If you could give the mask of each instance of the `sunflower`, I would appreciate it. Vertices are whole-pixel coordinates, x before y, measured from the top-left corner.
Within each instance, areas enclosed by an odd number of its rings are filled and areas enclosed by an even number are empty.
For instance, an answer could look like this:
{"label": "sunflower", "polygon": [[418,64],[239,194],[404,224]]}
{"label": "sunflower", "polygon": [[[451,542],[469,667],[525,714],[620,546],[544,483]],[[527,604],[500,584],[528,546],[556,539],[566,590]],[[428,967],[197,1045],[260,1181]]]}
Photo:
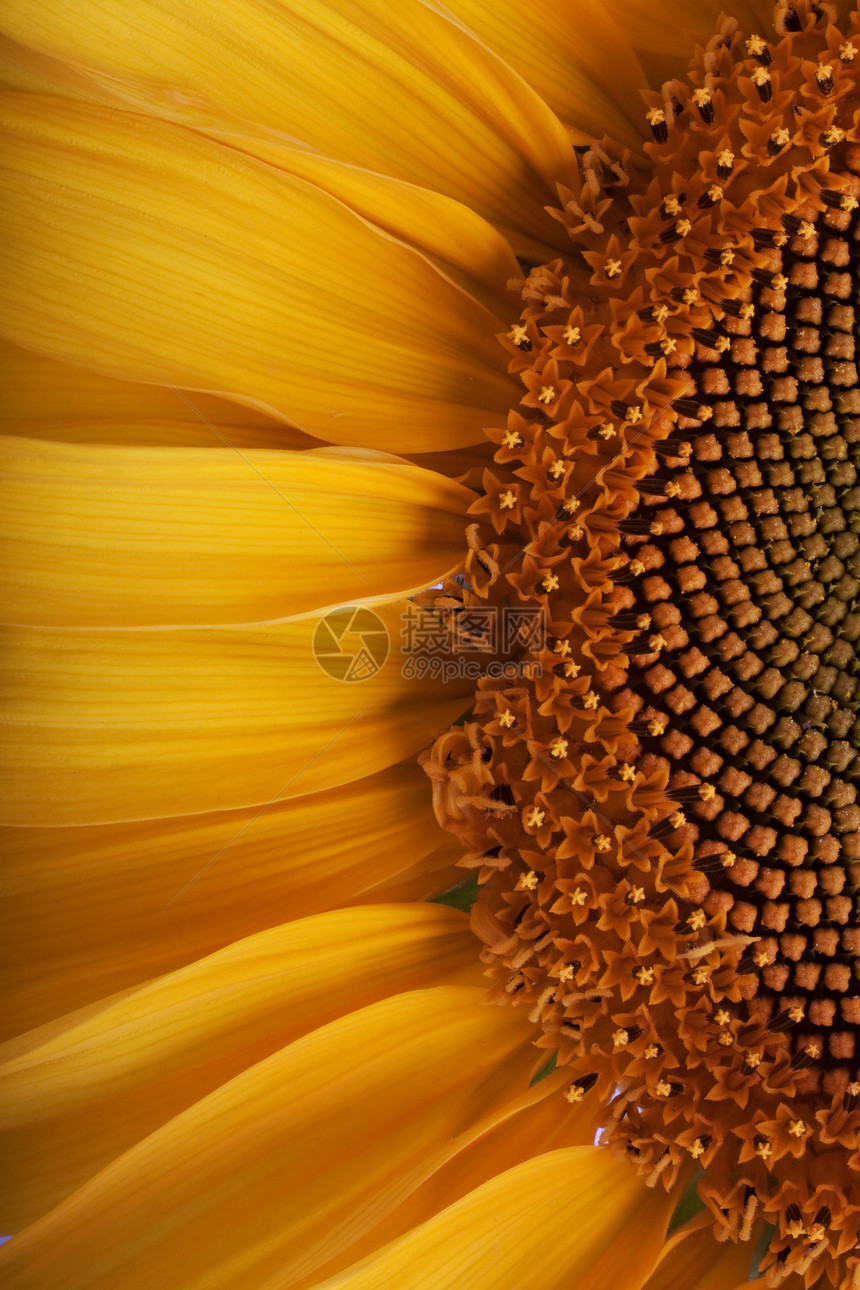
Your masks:
{"label": "sunflower", "polygon": [[6,673],[8,677],[3,1085],[5,1285],[28,1290],[525,1290],[860,1286],[860,970],[857,641],[860,636],[860,388],[856,366],[860,173],[860,14],[848,0],[681,2],[607,1],[430,0],[125,0],[109,5],[10,0],[4,18],[4,265]]}

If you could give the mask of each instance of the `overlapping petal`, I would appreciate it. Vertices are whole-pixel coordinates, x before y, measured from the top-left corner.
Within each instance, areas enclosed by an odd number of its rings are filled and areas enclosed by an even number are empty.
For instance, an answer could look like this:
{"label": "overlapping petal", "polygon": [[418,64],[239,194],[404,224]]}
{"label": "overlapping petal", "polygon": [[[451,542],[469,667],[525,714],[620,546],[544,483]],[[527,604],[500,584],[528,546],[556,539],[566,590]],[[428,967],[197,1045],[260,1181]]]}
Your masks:
{"label": "overlapping petal", "polygon": [[58,359],[89,366],[105,375],[227,395],[329,441],[405,451],[432,451],[478,441],[485,426],[509,405],[513,388],[493,337],[501,324],[484,307],[445,279],[421,256],[373,229],[339,202],[312,185],[172,124],[53,99],[11,95],[5,101],[6,161],[14,180],[3,190],[4,332],[8,339]]}
{"label": "overlapping petal", "polygon": [[[544,1094],[540,1085],[527,1091],[523,1078],[531,1032],[525,1019],[514,1011],[480,1006],[481,988],[440,986],[387,999],[329,1024],[248,1069],[135,1146],[0,1251],[0,1261],[7,1290],[114,1290],[119,1282],[128,1290],[181,1284],[184,1290],[246,1290],[273,1277],[284,1290],[322,1264],[333,1249],[353,1243],[435,1170],[481,1134]],[[642,1187],[633,1180],[624,1196]]]}
{"label": "overlapping petal", "polygon": [[[558,1150],[528,1161],[496,1177],[432,1219],[353,1268],[319,1283],[318,1290],[377,1290],[381,1286],[397,1286],[399,1290],[497,1290],[501,1286],[515,1286],[520,1290],[603,1290],[610,1285],[619,1290],[639,1290],[659,1254],[672,1203],[664,1192],[649,1191],[624,1162],[616,1162],[602,1149],[582,1146]],[[263,1290],[275,1290],[274,1278]]]}
{"label": "overlapping petal", "polygon": [[691,1220],[668,1241],[653,1276],[646,1283],[642,1290],[677,1290],[680,1286],[687,1290],[726,1290],[749,1273],[754,1253],[754,1243],[727,1241],[720,1246],[714,1241],[711,1216],[707,1213],[701,1217]]}
{"label": "overlapping petal", "polygon": [[394,993],[439,984],[470,967],[481,982],[466,915],[440,905],[378,905],[335,911],[262,931],[81,1015],[73,1014],[0,1047],[0,1136],[5,1167],[0,1185],[0,1229],[16,1232],[58,1203],[119,1154],[220,1085],[312,1029]]}
{"label": "overlapping petal", "polygon": [[282,142],[301,141],[334,159],[430,188],[464,203],[515,239],[518,251],[544,255],[558,234],[544,209],[573,163],[564,129],[540,97],[485,45],[417,0],[392,6],[384,0],[214,0],[203,11],[193,3],[135,0],[87,6],[86,14],[50,0],[12,2],[4,18],[4,30],[26,48],[72,66],[111,96],[121,94],[130,105],[202,128],[265,126]]}
{"label": "overlapping petal", "polygon": [[425,778],[415,763],[404,763],[336,788],[244,810],[75,828],[32,827],[0,830],[4,860],[0,909],[0,958],[3,966],[2,1033],[10,1036],[181,966],[260,930],[351,902],[426,860],[432,871],[440,861],[452,863],[460,853],[434,821]]}

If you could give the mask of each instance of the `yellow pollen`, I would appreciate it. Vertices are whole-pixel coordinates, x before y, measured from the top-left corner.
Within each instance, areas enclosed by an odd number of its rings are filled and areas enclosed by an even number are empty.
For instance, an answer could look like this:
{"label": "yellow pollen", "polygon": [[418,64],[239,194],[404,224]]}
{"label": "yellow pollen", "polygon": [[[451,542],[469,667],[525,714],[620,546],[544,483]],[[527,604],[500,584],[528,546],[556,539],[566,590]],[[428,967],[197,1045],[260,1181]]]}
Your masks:
{"label": "yellow pollen", "polygon": [[606,276],[611,279],[620,275],[622,271],[622,265],[619,260],[609,259],[604,266],[604,272]]}
{"label": "yellow pollen", "polygon": [[633,405],[628,410],[626,419],[631,424],[636,424],[642,420],[642,408],[638,405]]}
{"label": "yellow pollen", "polygon": [[693,288],[686,288],[683,294],[683,300],[686,305],[691,306],[697,303],[699,299],[698,292]]}
{"label": "yellow pollen", "polygon": [[654,308],[654,317],[657,322],[661,324],[664,322],[669,315],[670,311],[668,307],[664,304],[660,304]]}
{"label": "yellow pollen", "polygon": [[637,904],[645,900],[645,893],[644,888],[633,886],[629,894],[629,898],[632,903]]}
{"label": "yellow pollen", "polygon": [[766,41],[759,35],[754,35],[745,41],[748,53],[752,56],[759,56],[766,50],[767,46]]}
{"label": "yellow pollen", "polygon": [[815,236],[815,229],[813,224],[808,221],[803,221],[797,232],[797,236],[804,240],[808,240]]}
{"label": "yellow pollen", "polygon": [[653,650],[658,652],[666,646],[667,644],[666,638],[660,634],[650,636],[649,645]]}
{"label": "yellow pollen", "polygon": [[655,536],[660,536],[664,531],[664,524],[660,521],[654,521],[649,527],[649,532]]}
{"label": "yellow pollen", "polygon": [[721,252],[720,261],[723,266],[729,266],[733,263],[734,255],[734,250],[731,248],[726,248]]}
{"label": "yellow pollen", "polygon": [[652,1059],[659,1056],[659,1049],[657,1045],[653,1044],[649,1044],[644,1051],[643,1056],[647,1059]]}
{"label": "yellow pollen", "polygon": [[718,185],[712,185],[708,190],[707,195],[710,201],[715,204],[723,199],[723,189]]}
{"label": "yellow pollen", "polygon": [[566,964],[558,971],[558,980],[564,983],[572,979],[575,974],[575,969],[570,964]]}
{"label": "yellow pollen", "polygon": [[638,576],[645,572],[645,564],[639,559],[635,559],[630,562],[629,567],[631,573]]}
{"label": "yellow pollen", "polygon": [[750,1052],[745,1059],[746,1065],[752,1069],[755,1069],[761,1063],[762,1057],[760,1053],[756,1052]]}
{"label": "yellow pollen", "polygon": [[554,652],[564,657],[570,654],[571,650],[571,646],[569,641],[565,639],[557,639],[554,648]]}
{"label": "yellow pollen", "polygon": [[757,966],[761,968],[768,966],[769,960],[768,955],[765,951],[761,951],[755,954],[754,959]]}
{"label": "yellow pollen", "polygon": [[708,968],[703,965],[697,968],[693,973],[693,983],[699,986],[706,984],[709,979],[710,975]]}
{"label": "yellow pollen", "polygon": [[655,1092],[658,1096],[667,1097],[671,1094],[672,1089],[670,1083],[664,1080],[661,1080],[657,1083]]}
{"label": "yellow pollen", "polygon": [[675,351],[677,347],[677,343],[675,339],[670,337],[665,337],[660,343],[660,348],[665,355],[669,355]]}
{"label": "yellow pollen", "polygon": [[579,675],[582,666],[573,661],[565,662],[564,669],[565,678],[574,679]]}
{"label": "yellow pollen", "polygon": [[660,719],[654,719],[649,722],[648,728],[649,734],[653,737],[662,736],[665,732],[665,723]]}
{"label": "yellow pollen", "polygon": [[713,1018],[718,1025],[723,1026],[730,1024],[731,1018],[729,1013],[724,1009],[719,1009]]}
{"label": "yellow pollen", "polygon": [[652,968],[643,966],[637,970],[634,974],[636,978],[643,986],[653,984],[654,978],[654,971]]}
{"label": "yellow pollen", "polygon": [[758,1154],[761,1158],[766,1159],[770,1157],[773,1149],[771,1144],[765,1140],[760,1140],[755,1148],[756,1154]]}
{"label": "yellow pollen", "polygon": [[585,889],[581,888],[578,888],[571,892],[569,898],[572,904],[578,906],[584,905],[588,899],[588,895]]}
{"label": "yellow pollen", "polygon": [[555,573],[549,573],[543,580],[541,586],[548,592],[550,592],[558,589],[560,584],[558,577]]}
{"label": "yellow pollen", "polygon": [[731,1046],[734,1042],[732,1034],[730,1032],[724,1031],[718,1036],[718,1042],[723,1046]]}
{"label": "yellow pollen", "polygon": [[829,145],[834,145],[843,141],[846,136],[844,130],[837,126],[833,125],[824,133],[824,142]]}
{"label": "yellow pollen", "polygon": [[539,401],[547,405],[551,404],[556,398],[554,387],[550,386],[543,386],[538,396]]}
{"label": "yellow pollen", "polygon": [[577,1103],[581,1101],[585,1094],[585,1090],[579,1085],[573,1084],[565,1091],[564,1096],[567,1101],[571,1103]]}
{"label": "yellow pollen", "polygon": [[849,212],[857,209],[858,205],[858,200],[855,196],[846,195],[842,197],[840,205],[841,209]]}
{"label": "yellow pollen", "polygon": [[694,104],[698,107],[703,107],[710,103],[712,98],[710,91],[706,88],[699,88],[694,91],[692,96]]}
{"label": "yellow pollen", "polygon": [[525,874],[521,875],[516,885],[517,890],[534,890],[538,885],[539,881],[538,877],[534,871],[529,871]]}
{"label": "yellow pollen", "polygon": [[579,327],[567,325],[563,334],[563,339],[568,346],[573,346],[579,343],[581,339],[581,331]]}
{"label": "yellow pollen", "polygon": [[814,1042],[810,1042],[805,1045],[803,1051],[809,1056],[815,1059],[821,1056],[821,1049],[820,1045]]}
{"label": "yellow pollen", "polygon": [[564,505],[563,509],[569,514],[573,514],[580,508],[581,504],[580,500],[577,498],[570,498]]}
{"label": "yellow pollen", "polygon": [[803,1007],[797,1005],[789,1008],[789,1018],[796,1024],[802,1021],[804,1016],[804,1011]]}
{"label": "yellow pollen", "polygon": [[699,791],[699,796],[703,802],[708,802],[713,800],[716,795],[716,790],[714,786],[710,784],[705,784],[700,786]]}
{"label": "yellow pollen", "polygon": [[568,746],[568,741],[561,737],[557,737],[553,742],[550,749],[552,757],[561,758],[566,755]]}
{"label": "yellow pollen", "polygon": [[565,471],[565,463],[559,459],[549,468],[549,472],[554,478],[558,479]]}
{"label": "yellow pollen", "polygon": [[729,851],[722,854],[721,861],[724,868],[728,869],[734,866],[737,859],[737,857],[735,853]]}
{"label": "yellow pollen", "polygon": [[728,336],[722,336],[716,341],[715,348],[718,352],[725,352],[730,348],[731,342]]}
{"label": "yellow pollen", "polygon": [[571,541],[579,541],[583,536],[583,528],[579,525],[573,525],[568,530],[568,535]]}
{"label": "yellow pollen", "polygon": [[860,1083],[852,1082],[847,1087],[846,1092],[851,1096],[860,1096]]}
{"label": "yellow pollen", "polygon": [[787,1223],[786,1228],[787,1232],[792,1238],[797,1239],[805,1234],[806,1230],[801,1220],[797,1219],[792,1219]]}
{"label": "yellow pollen", "polygon": [[771,139],[774,144],[779,147],[784,147],[789,143],[791,136],[787,128],[781,127],[771,135]]}
{"label": "yellow pollen", "polygon": [[857,49],[852,42],[848,41],[839,46],[838,54],[841,61],[848,62],[853,61],[859,51]]}
{"label": "yellow pollen", "polygon": [[665,113],[663,109],[653,108],[646,113],[646,118],[651,125],[661,124],[661,123],[665,122]]}
{"label": "yellow pollen", "polygon": [[676,226],[676,230],[680,237],[685,237],[691,232],[692,224],[690,220],[686,218],[678,220]]}
{"label": "yellow pollen", "polygon": [[680,214],[681,208],[677,195],[671,194],[665,198],[663,205],[665,212],[668,216],[676,216]]}
{"label": "yellow pollen", "polygon": [[600,427],[598,431],[599,435],[605,440],[607,440],[615,435],[616,432],[614,424],[610,422],[604,422]]}
{"label": "yellow pollen", "polygon": [[510,449],[514,449],[522,445],[522,441],[520,435],[512,431],[507,431],[504,436],[503,443],[506,448]]}
{"label": "yellow pollen", "polygon": [[509,728],[515,724],[516,718],[511,710],[506,710],[498,716],[499,724],[505,728]]}
{"label": "yellow pollen", "polygon": [[733,152],[727,148],[721,151],[717,157],[717,162],[720,167],[726,169],[730,169],[733,165],[735,157]]}
{"label": "yellow pollen", "polygon": [[628,763],[624,763],[621,768],[620,774],[621,778],[624,782],[632,782],[635,778],[637,773],[635,767],[634,767]]}
{"label": "yellow pollen", "polygon": [[596,710],[599,705],[600,700],[598,695],[592,691],[588,691],[583,697],[583,704],[586,709],[591,710]]}
{"label": "yellow pollen", "polygon": [[706,1149],[701,1139],[702,1138],[697,1138],[690,1146],[688,1149],[691,1156],[695,1159],[699,1159],[704,1153]]}
{"label": "yellow pollen", "polygon": [[526,324],[513,324],[508,334],[509,338],[518,346],[521,345],[528,340],[528,332]]}
{"label": "yellow pollen", "polygon": [[636,623],[637,627],[642,631],[645,631],[649,629],[651,625],[651,616],[648,614],[643,614],[638,616]]}
{"label": "yellow pollen", "polygon": [[526,811],[526,823],[528,827],[538,828],[543,824],[545,817],[545,812],[538,807],[532,806]]}
{"label": "yellow pollen", "polygon": [[769,73],[765,67],[757,67],[752,75],[753,82],[758,86],[760,86],[770,82],[771,78]]}
{"label": "yellow pollen", "polygon": [[504,492],[499,494],[499,502],[501,509],[512,509],[516,503],[516,496],[514,492],[510,490]]}
{"label": "yellow pollen", "polygon": [[783,274],[776,274],[772,281],[772,288],[777,291],[784,291],[788,285],[788,280]]}
{"label": "yellow pollen", "polygon": [[803,1120],[798,1119],[790,1122],[788,1132],[795,1137],[802,1137],[807,1131],[807,1126]]}
{"label": "yellow pollen", "polygon": [[687,823],[685,814],[681,811],[675,811],[670,817],[670,822],[673,828],[677,829],[683,827]]}
{"label": "yellow pollen", "polygon": [[625,1029],[620,1029],[615,1031],[612,1037],[613,1039],[613,1045],[615,1049],[623,1047],[629,1042],[629,1032]]}
{"label": "yellow pollen", "polygon": [[681,488],[677,482],[672,481],[667,485],[666,494],[669,497],[676,497],[680,496]]}
{"label": "yellow pollen", "polygon": [[690,927],[694,930],[700,930],[707,924],[707,917],[705,913],[702,909],[696,909],[689,919]]}

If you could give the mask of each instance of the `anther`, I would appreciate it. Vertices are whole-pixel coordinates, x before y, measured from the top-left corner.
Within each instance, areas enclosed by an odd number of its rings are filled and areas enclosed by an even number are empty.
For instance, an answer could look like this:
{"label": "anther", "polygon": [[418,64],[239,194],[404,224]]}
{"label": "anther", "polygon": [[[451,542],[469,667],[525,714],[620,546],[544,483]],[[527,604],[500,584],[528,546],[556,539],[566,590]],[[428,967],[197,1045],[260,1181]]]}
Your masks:
{"label": "anther", "polygon": [[703,87],[695,90],[692,95],[693,101],[698,110],[703,121],[709,125],[713,123],[715,116],[711,93],[708,89]]}
{"label": "anther", "polygon": [[651,108],[646,115],[656,142],[662,144],[668,141],[668,126],[666,122],[665,113],[662,109],[656,108]]}
{"label": "anther", "polygon": [[828,96],[832,93],[834,86],[834,80],[832,70],[829,66],[820,66],[816,73],[816,81],[821,92],[824,96]]}
{"label": "anther", "polygon": [[771,55],[764,38],[759,35],[754,35],[745,42],[747,51],[752,57],[756,57],[764,66],[769,65],[771,61]]}
{"label": "anther", "polygon": [[527,327],[525,324],[514,324],[508,334],[508,336],[518,348],[520,348],[527,352],[532,349],[532,343],[528,336]]}
{"label": "anther", "polygon": [[730,149],[726,148],[721,151],[717,157],[717,172],[720,178],[727,179],[732,171],[735,159],[734,154]]}
{"label": "anther", "polygon": [[771,134],[768,140],[767,147],[768,156],[772,158],[779,154],[789,143],[791,137],[789,131],[784,128],[779,128]]}
{"label": "anther", "polygon": [[724,195],[723,190],[717,185],[711,185],[699,198],[697,204],[700,208],[712,206],[721,201]]}
{"label": "anther", "polygon": [[773,94],[772,82],[769,72],[763,66],[756,69],[752,75],[752,80],[756,88],[760,100],[764,103],[772,102]]}

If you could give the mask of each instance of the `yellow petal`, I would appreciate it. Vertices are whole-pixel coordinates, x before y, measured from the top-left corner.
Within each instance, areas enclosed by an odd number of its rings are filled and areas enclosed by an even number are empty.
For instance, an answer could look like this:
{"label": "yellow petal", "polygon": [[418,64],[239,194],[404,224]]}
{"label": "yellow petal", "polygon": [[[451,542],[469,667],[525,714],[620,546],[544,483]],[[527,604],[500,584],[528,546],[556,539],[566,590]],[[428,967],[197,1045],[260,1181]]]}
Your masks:
{"label": "yellow petal", "polygon": [[615,5],[607,5],[605,0],[578,0],[574,11],[568,0],[535,0],[526,6],[517,0],[429,0],[436,11],[453,13],[517,71],[573,130],[578,143],[607,135],[636,147],[647,128],[640,90],[648,88],[645,76],[622,26],[616,22]]}
{"label": "yellow petal", "polygon": [[[0,339],[0,377],[5,397],[0,403],[0,429],[4,433],[71,442],[112,443],[130,445],[222,448],[243,450],[251,447],[289,449],[320,448],[322,441],[286,425],[254,409],[198,392],[191,395],[173,389],[108,378],[76,364],[59,362]],[[444,461],[450,454],[429,454],[427,463],[432,469],[436,455]]]}
{"label": "yellow petal", "polygon": [[544,208],[571,171],[573,157],[563,128],[536,93],[481,43],[416,0],[392,6],[387,0],[265,0],[251,6],[239,0],[210,0],[204,11],[188,0],[165,6],[150,0],[128,0],[78,11],[55,0],[10,0],[3,20],[7,33],[31,49],[69,63],[139,110],[161,114],[200,128],[224,116],[238,132],[256,122],[287,143],[300,140],[329,157],[438,191],[461,202],[518,239],[517,252],[543,257],[558,235]]}
{"label": "yellow petal", "polygon": [[518,312],[516,299],[507,289],[508,281],[522,274],[509,242],[483,218],[463,204],[438,192],[324,157],[313,151],[287,146],[269,134],[209,130],[209,135],[231,146],[240,148],[327,191],[379,228],[427,255],[436,266],[502,318]]}
{"label": "yellow petal", "polygon": [[[528,1161],[496,1177],[449,1208],[352,1269],[319,1283],[318,1290],[376,1290],[383,1285],[405,1290],[497,1290],[502,1287],[531,1290],[639,1290],[659,1254],[672,1203],[664,1192],[649,1191],[627,1163],[615,1161],[603,1148],[581,1146],[557,1150]],[[263,1290],[274,1290],[273,1280]]]}
{"label": "yellow petal", "polygon": [[686,1290],[727,1290],[749,1273],[754,1251],[750,1243],[717,1242],[713,1232],[710,1214],[692,1220],[673,1236],[666,1246],[654,1274],[645,1284],[642,1290],[677,1290],[682,1287]]}
{"label": "yellow petal", "polygon": [[0,1230],[16,1232],[53,1207],[119,1154],[231,1078],[311,1030],[390,994],[442,983],[476,959],[475,942],[464,913],[437,905],[377,905],[351,910],[339,910],[260,932],[142,987],[78,1021],[73,1016],[0,1047],[0,1127],[5,1165],[0,1186]]}
{"label": "yellow petal", "polygon": [[181,1284],[184,1290],[247,1290],[273,1276],[284,1289],[355,1240],[461,1148],[520,1108],[532,1027],[514,1010],[481,1006],[482,989],[442,986],[393,997],[333,1022],[251,1067],[139,1143],[0,1251],[5,1290],[144,1290]]}
{"label": "yellow petal", "polygon": [[3,829],[0,833],[4,862],[0,900],[0,954],[2,958],[0,1016],[3,1036],[15,1034],[100,998],[179,967],[261,929],[357,900],[367,888],[389,883],[426,857],[429,870],[435,869],[437,851],[455,860],[460,852],[434,821],[426,778],[415,763],[404,763],[342,787],[274,803],[270,808],[91,827]]}
{"label": "yellow petal", "polygon": [[463,853],[462,845],[449,834],[441,845],[401,873],[385,879],[361,894],[351,903],[362,904],[378,901],[394,902],[431,900],[465,881],[468,876],[457,864]]}
{"label": "yellow petal", "polygon": [[330,441],[413,452],[445,449],[478,441],[489,419],[504,412],[516,393],[495,335],[500,321],[415,253],[375,230],[336,200],[310,184],[176,126],[125,113],[25,95],[9,95],[3,106],[8,132],[5,159],[13,178],[4,191],[4,333],[11,341],[110,376],[226,395]]}
{"label": "yellow petal", "polygon": [[[462,678],[444,684],[429,670],[418,680],[404,674],[399,640],[412,604],[398,597],[372,610],[347,607],[335,620],[312,617],[244,626],[112,631],[8,628],[6,637],[4,682],[8,714],[1,741],[9,800],[2,822],[12,824],[85,824],[202,813],[264,804],[346,783],[415,754],[461,713],[473,683]],[[330,670],[346,659],[371,671],[388,647],[387,661],[367,679],[339,680]]]}
{"label": "yellow petal", "polygon": [[717,32],[721,15],[728,14],[736,18],[743,29],[750,33],[771,34],[773,6],[770,0],[733,0],[727,5],[724,0],[697,0],[693,5],[687,0],[667,0],[661,5],[659,22],[655,21],[654,9],[649,0],[612,0],[612,15],[637,53],[651,85],[657,87],[666,79],[686,76],[696,40],[703,43]]}
{"label": "yellow petal", "polygon": [[454,481],[405,463],[394,464],[383,456],[360,462],[331,451],[295,453],[265,450],[94,447],[0,437],[0,465],[6,502],[0,524],[0,573],[5,587],[2,617],[7,622],[80,627],[259,622],[364,597],[425,586],[452,572],[462,559],[465,516],[474,494]]}
{"label": "yellow petal", "polygon": [[549,1077],[546,1096],[538,1103],[525,1107],[501,1125],[465,1149],[407,1197],[396,1209],[347,1251],[342,1251],[315,1274],[299,1283],[293,1290],[306,1290],[322,1279],[341,1271],[428,1220],[478,1187],[523,1161],[561,1147],[593,1144],[600,1107],[598,1102],[572,1107],[560,1099],[557,1084],[567,1082],[567,1077],[561,1071],[557,1077]]}

